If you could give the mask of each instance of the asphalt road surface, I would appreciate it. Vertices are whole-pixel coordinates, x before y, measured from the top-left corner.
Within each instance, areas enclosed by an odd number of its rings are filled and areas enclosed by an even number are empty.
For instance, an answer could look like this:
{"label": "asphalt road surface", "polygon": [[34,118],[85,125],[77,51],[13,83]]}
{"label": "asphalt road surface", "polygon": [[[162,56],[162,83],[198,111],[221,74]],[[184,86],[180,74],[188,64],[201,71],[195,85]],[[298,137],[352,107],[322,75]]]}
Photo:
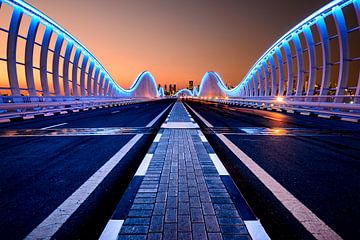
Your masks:
{"label": "asphalt road surface", "polygon": [[222,134],[246,154],[297,199],[309,209],[329,227],[344,239],[360,239],[359,219],[360,215],[360,125],[337,120],[322,119],[314,117],[243,108],[221,104],[192,102],[186,102],[202,117],[211,124],[213,128],[208,128],[194,112],[190,111],[194,118],[201,126],[207,137],[257,216],[258,216],[272,239],[313,239],[314,237],[284,206],[281,202],[248,167],[243,164],[216,134]]}
{"label": "asphalt road surface", "polygon": [[[150,102],[62,115],[11,123],[0,124],[0,219],[0,235],[2,239],[23,239],[56,209],[63,202],[81,186],[91,176],[138,133],[145,133],[124,157],[76,210],[53,236],[58,239],[95,239],[100,235],[106,223],[146,152],[160,125],[166,117],[166,111],[150,129],[143,128],[174,102],[172,100]],[[13,136],[24,132],[26,136]],[[119,132],[114,131],[122,128],[127,128]]]}

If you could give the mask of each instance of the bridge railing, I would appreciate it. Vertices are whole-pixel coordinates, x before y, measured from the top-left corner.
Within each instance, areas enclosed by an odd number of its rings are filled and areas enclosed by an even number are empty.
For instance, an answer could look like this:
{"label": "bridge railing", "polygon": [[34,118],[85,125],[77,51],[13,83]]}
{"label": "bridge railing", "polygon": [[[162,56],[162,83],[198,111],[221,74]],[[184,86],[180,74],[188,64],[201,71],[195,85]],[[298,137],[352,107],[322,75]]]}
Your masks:
{"label": "bridge railing", "polygon": [[266,51],[253,66],[239,85],[239,96],[249,98],[285,96],[288,101],[311,101],[345,103],[352,104],[360,103],[360,47],[359,43],[360,35],[360,0],[334,0],[305,19],[285,34]]}
{"label": "bridge railing", "polygon": [[3,44],[0,44],[0,66],[1,71],[0,82],[0,102],[10,102],[37,101],[41,101],[40,98],[54,100],[55,98],[70,101],[78,97],[95,97],[110,98],[119,96],[122,90],[103,66],[92,53],[71,34],[43,13],[25,2],[20,0],[0,0],[0,18],[1,22],[0,33],[1,40]]}

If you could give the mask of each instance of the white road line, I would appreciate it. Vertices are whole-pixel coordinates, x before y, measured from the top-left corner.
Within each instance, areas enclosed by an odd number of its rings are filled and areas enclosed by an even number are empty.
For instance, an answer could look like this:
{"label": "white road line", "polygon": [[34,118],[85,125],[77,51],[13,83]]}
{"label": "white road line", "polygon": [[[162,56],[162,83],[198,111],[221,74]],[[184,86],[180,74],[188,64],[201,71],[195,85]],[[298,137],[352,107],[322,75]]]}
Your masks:
{"label": "white road line", "polygon": [[162,135],[161,133],[158,133],[155,138],[153,142],[159,142]]}
{"label": "white road line", "polygon": [[351,122],[357,123],[358,121],[358,119],[353,118],[341,117],[341,120]]}
{"label": "white road line", "polygon": [[111,112],[111,114],[115,114],[121,112],[118,110],[116,111]]}
{"label": "white road line", "polygon": [[62,123],[54,125],[53,125],[46,127],[41,128],[41,130],[44,130],[56,127],[61,126],[68,124],[69,123]]}
{"label": "white road line", "polygon": [[[253,174],[266,186],[283,205],[315,238],[320,240],[326,240],[330,239],[334,240],[338,239],[342,239],[341,237],[302,203],[285,188],[263,169],[252,159],[241,150],[225,136],[222,134],[216,134],[224,143]],[[195,114],[201,119],[205,120],[204,122],[208,127],[212,127],[211,123],[208,125],[206,120],[195,111],[192,109]]]}
{"label": "white road line", "polygon": [[210,154],[209,152],[209,156],[210,158],[214,164],[220,176],[221,175],[227,175],[228,177],[229,173],[228,172],[218,157],[217,154]]}
{"label": "white road line", "polygon": [[300,112],[300,115],[304,115],[309,116],[310,114],[310,112]]}
{"label": "white road line", "polygon": [[206,138],[202,132],[200,131],[202,130],[198,130],[198,133],[202,142],[208,142]]}
{"label": "white road line", "polygon": [[[137,134],[127,143],[86,181],[70,196],[59,206],[44,220],[24,239],[51,239],[53,236],[70,217],[81,205],[112,170],[123,158],[130,150],[139,140],[144,134]],[[164,110],[145,127],[151,127],[165,112],[170,106],[169,106]]]}
{"label": "white road line", "polygon": [[147,170],[151,160],[153,156],[153,154],[146,154],[139,167],[136,172],[134,176],[145,176],[145,174]]}
{"label": "white road line", "polygon": [[251,220],[249,221],[244,221],[245,224],[252,239],[255,240],[270,240],[270,238],[267,234],[259,220]]}
{"label": "white road line", "polygon": [[124,222],[124,220],[109,220],[106,226],[99,239],[100,240],[116,240],[120,231],[121,228]]}
{"label": "white road line", "polygon": [[319,114],[318,117],[323,118],[330,119],[331,117],[331,115],[329,115]]}

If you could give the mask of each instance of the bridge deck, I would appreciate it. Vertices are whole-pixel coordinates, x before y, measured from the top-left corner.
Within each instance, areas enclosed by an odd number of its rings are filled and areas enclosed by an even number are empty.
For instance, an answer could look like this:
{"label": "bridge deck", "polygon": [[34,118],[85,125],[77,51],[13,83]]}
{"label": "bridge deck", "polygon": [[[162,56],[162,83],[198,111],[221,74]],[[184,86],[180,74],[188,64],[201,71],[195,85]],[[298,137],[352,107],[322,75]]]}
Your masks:
{"label": "bridge deck", "polygon": [[128,211],[120,230],[119,239],[231,239],[236,238],[251,239],[245,224],[230,195],[222,177],[226,171],[220,162],[215,165],[211,155],[215,155],[211,147],[202,134],[197,128],[198,126],[187,112],[182,103],[176,102],[161,130],[162,134],[152,156],[144,177],[138,189],[132,205]]}

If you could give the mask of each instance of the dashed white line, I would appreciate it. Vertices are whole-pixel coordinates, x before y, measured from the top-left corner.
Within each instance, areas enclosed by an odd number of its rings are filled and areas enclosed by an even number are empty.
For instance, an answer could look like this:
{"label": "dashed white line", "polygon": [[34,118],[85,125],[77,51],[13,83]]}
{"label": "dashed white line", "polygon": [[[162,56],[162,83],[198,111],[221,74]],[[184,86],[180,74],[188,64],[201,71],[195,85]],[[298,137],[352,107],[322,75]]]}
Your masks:
{"label": "dashed white line", "polygon": [[109,220],[106,226],[99,239],[100,240],[113,240],[117,239],[119,233],[122,226],[124,222],[124,220]]}
{"label": "dashed white line", "polygon": [[115,114],[121,112],[118,110],[116,111],[111,112],[111,114]]}
{"label": "dashed white line", "polygon": [[161,133],[158,133],[155,138],[153,142],[159,142],[162,135]]}
{"label": "dashed white line", "polygon": [[248,221],[244,221],[245,224],[252,239],[257,240],[270,240],[270,238],[267,234],[265,230],[259,220],[252,220]]}
{"label": "dashed white line", "polygon": [[51,129],[52,128],[65,125],[69,123],[59,123],[61,124],[57,124],[45,127],[41,128],[41,130]]}
{"label": "dashed white line", "polygon": [[135,174],[135,176],[145,176],[146,170],[147,172],[148,167],[153,156],[153,154],[148,154],[150,153],[146,154],[140,165]]}
{"label": "dashed white line", "polygon": [[212,161],[214,164],[220,176],[225,175],[229,175],[228,171],[226,169],[216,154],[214,154],[210,153],[209,156]]}

